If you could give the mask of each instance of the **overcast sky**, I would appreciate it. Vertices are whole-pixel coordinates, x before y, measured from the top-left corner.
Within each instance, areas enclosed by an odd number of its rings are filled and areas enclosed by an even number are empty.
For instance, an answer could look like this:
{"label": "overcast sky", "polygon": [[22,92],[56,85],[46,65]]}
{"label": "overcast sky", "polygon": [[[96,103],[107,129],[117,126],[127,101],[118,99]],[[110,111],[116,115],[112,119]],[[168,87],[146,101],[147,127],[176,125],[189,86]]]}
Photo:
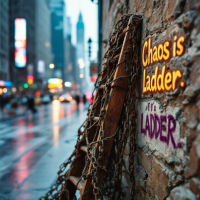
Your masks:
{"label": "overcast sky", "polygon": [[92,3],[91,0],[65,0],[66,4],[67,16],[70,16],[72,25],[72,43],[75,44],[76,44],[76,26],[78,19],[79,13],[82,12],[83,19],[85,26],[85,49],[86,53],[85,54],[86,64],[88,60],[88,44],[87,42],[88,40],[90,36],[93,42],[92,45],[92,56],[91,58],[92,60],[97,59],[98,39],[98,23],[97,19],[98,15],[97,5],[96,3]]}

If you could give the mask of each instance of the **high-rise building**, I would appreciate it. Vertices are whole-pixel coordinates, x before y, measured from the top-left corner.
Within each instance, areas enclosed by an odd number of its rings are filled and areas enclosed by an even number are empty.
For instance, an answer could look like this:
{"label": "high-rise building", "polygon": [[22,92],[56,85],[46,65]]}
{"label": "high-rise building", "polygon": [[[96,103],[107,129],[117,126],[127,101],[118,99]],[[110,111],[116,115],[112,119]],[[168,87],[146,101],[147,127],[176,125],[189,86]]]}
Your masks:
{"label": "high-rise building", "polygon": [[74,46],[72,45],[71,38],[71,26],[70,17],[67,17],[66,20],[66,28],[65,43],[64,42],[65,46],[64,48],[65,52],[64,56],[65,58],[65,62],[64,77],[64,81],[71,82],[76,82],[75,69],[76,71],[76,50]]}
{"label": "high-rise building", "polygon": [[51,39],[52,47],[53,59],[53,63],[55,67],[54,69],[55,69],[54,75],[59,78],[64,78],[64,36],[66,32],[65,26],[66,28],[65,21],[66,21],[65,4],[64,0],[50,0],[51,20]]}
{"label": "high-rise building", "polygon": [[[27,82],[27,75],[28,73],[27,66],[32,66],[32,72],[34,79],[34,81],[37,77],[36,59],[35,32],[35,1],[20,0],[20,1],[13,0],[9,0],[9,68],[11,81],[12,81],[16,84],[24,82]],[[15,45],[14,47],[15,41],[15,23],[14,23],[16,18],[24,18],[26,21],[26,55],[27,61],[26,59],[25,67],[21,68],[17,68],[15,64]]]}
{"label": "high-rise building", "polygon": [[50,16],[49,1],[47,0],[35,0],[36,4],[36,16],[35,21],[36,33],[35,37],[36,41],[36,56],[37,72],[37,76],[39,80],[46,81],[53,76],[53,69],[49,68],[49,66],[52,62],[51,43],[51,23]]}
{"label": "high-rise building", "polygon": [[8,1],[2,0],[0,0],[0,80],[9,80],[9,25],[8,6]]}
{"label": "high-rise building", "polygon": [[66,21],[66,25],[67,23],[66,28],[66,37],[69,38],[67,39],[71,41],[71,30],[72,28],[71,21],[70,17],[67,16]]}
{"label": "high-rise building", "polygon": [[79,77],[79,84],[82,86],[84,86],[85,82],[85,59],[84,36],[84,24],[81,12],[79,15],[79,16],[76,28],[77,28],[77,45],[76,43],[77,55],[76,57],[77,61],[77,70],[76,70],[78,74],[75,75]]}
{"label": "high-rise building", "polygon": [[[15,0],[9,0],[9,29],[10,33],[9,40],[9,67],[11,80],[16,84],[23,83],[27,82],[28,75],[33,77],[33,82],[40,84],[46,79],[51,77],[51,70],[49,69],[49,65],[52,61],[51,46],[51,38],[50,19],[49,0],[36,0],[32,1],[22,0],[17,1]],[[15,46],[16,28],[15,19],[17,18],[23,18],[26,22],[25,30],[26,40],[26,62],[23,68],[17,67],[15,61]]]}

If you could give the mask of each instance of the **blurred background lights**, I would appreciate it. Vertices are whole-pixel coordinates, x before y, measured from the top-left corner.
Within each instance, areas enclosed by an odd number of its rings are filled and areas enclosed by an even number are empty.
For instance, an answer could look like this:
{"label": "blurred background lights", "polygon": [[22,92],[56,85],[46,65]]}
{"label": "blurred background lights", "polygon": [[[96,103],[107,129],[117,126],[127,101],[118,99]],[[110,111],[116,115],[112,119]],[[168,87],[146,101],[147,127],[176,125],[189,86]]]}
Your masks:
{"label": "blurred background lights", "polygon": [[81,69],[85,67],[85,64],[83,59],[81,58],[79,59],[78,60],[79,68],[81,68]]}
{"label": "blurred background lights", "polygon": [[84,74],[80,74],[79,77],[82,78],[84,77]]}
{"label": "blurred background lights", "polygon": [[31,75],[27,77],[27,83],[29,84],[33,84],[33,76]]}
{"label": "blurred background lights", "polygon": [[12,92],[16,92],[17,90],[14,86],[12,89]]}
{"label": "blurred background lights", "polygon": [[38,90],[36,93],[36,97],[40,97],[40,92]]}
{"label": "blurred background lights", "polygon": [[49,67],[49,68],[53,69],[54,68],[54,64],[50,64]]}
{"label": "blurred background lights", "polygon": [[50,47],[50,42],[46,42],[45,45],[46,47]]}
{"label": "blurred background lights", "polygon": [[71,87],[72,85],[72,83],[70,82],[65,82],[65,87]]}
{"label": "blurred background lights", "polygon": [[26,82],[24,85],[24,88],[28,88],[28,84]]}
{"label": "blurred background lights", "polygon": [[3,93],[6,93],[8,91],[7,88],[3,88]]}

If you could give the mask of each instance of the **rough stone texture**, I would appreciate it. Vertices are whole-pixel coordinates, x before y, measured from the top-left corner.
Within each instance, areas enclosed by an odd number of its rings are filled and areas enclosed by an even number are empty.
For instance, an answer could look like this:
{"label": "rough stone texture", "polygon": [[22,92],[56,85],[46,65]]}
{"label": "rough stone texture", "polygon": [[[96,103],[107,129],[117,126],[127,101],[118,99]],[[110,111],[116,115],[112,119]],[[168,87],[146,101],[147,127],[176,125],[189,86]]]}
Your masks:
{"label": "rough stone texture", "polygon": [[181,186],[179,187],[177,187],[172,190],[170,194],[169,198],[166,199],[168,200],[196,200],[195,195],[191,192],[192,191],[188,189]]}
{"label": "rough stone texture", "polygon": [[189,183],[189,186],[191,190],[196,196],[200,198],[200,180],[196,178],[192,178]]}
{"label": "rough stone texture", "polygon": [[196,140],[194,142],[190,151],[190,157],[185,173],[185,177],[188,178],[191,176],[198,175],[199,179],[200,177],[200,135],[198,135]]}
{"label": "rough stone texture", "polygon": [[[137,127],[137,153],[135,156],[135,192],[136,190],[135,200],[145,199],[149,200],[152,199],[159,200],[163,199],[172,200],[186,200],[200,199],[200,0],[129,0],[129,13],[143,15],[142,36],[141,46],[145,39],[150,36],[152,37],[152,45],[157,45],[167,39],[173,41],[175,34],[182,35],[186,38],[186,49],[185,54],[181,57],[172,58],[168,63],[158,63],[146,69],[151,76],[158,64],[160,68],[165,64],[170,70],[179,69],[183,72],[183,79],[186,83],[186,87],[183,89],[178,88],[173,92],[157,94],[142,95],[142,64],[138,76],[136,92],[138,106],[145,102],[155,101],[160,103],[160,112],[164,114],[172,114],[176,120],[177,126],[181,128],[175,135],[176,143],[181,142],[181,149],[173,149],[172,146],[164,147],[155,139],[150,140],[146,137],[141,136],[140,127]],[[108,40],[109,36],[112,32],[114,25],[125,12],[125,0],[114,0],[109,10],[109,0],[103,0],[103,40]],[[127,175],[124,174],[124,189],[127,194],[127,200],[130,190],[130,182]],[[140,126],[141,114],[139,109],[137,115],[137,125]],[[107,46],[103,48],[102,55],[107,51]],[[124,160],[128,167],[128,156]],[[128,154],[129,150],[127,145],[126,154]]]}
{"label": "rough stone texture", "polygon": [[168,178],[167,174],[163,171],[162,166],[157,163],[155,159],[152,163],[152,169],[148,175],[147,182],[147,191],[149,191],[152,195],[153,196],[157,195],[160,198],[158,199],[163,199],[167,196],[168,192]]}

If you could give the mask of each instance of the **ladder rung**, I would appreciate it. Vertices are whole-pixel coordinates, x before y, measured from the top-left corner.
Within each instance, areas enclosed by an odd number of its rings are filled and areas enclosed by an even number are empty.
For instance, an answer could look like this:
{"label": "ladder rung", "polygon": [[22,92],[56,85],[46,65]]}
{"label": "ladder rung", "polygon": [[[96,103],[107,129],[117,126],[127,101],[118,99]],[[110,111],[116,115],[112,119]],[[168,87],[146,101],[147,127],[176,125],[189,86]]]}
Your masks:
{"label": "ladder rung", "polygon": [[[82,179],[80,180],[80,178],[79,177],[75,177],[75,176],[69,176],[69,179],[74,185],[77,185],[77,183],[78,183],[78,186],[77,187],[79,190],[82,190],[84,184],[84,181]],[[79,180],[80,180],[80,181]],[[79,183],[78,183],[79,182]]]}
{"label": "ladder rung", "polygon": [[[81,146],[80,149],[81,150],[87,153],[87,147],[85,146]],[[88,152],[91,154],[92,154],[92,151]]]}
{"label": "ladder rung", "polygon": [[87,147],[85,146],[81,146],[80,149],[81,150],[87,153]]}
{"label": "ladder rung", "polygon": [[95,117],[91,120],[96,121],[100,120],[99,119],[99,117]]}
{"label": "ladder rung", "polygon": [[[127,32],[127,28],[125,28],[122,32],[121,36],[122,35],[123,35]],[[111,40],[112,43],[115,39],[117,37],[115,36],[114,36]]]}
{"label": "ladder rung", "polygon": [[118,58],[120,54],[116,55],[113,59],[117,59]]}
{"label": "ladder rung", "polygon": [[105,87],[105,85],[102,85],[98,88],[100,89],[104,89]]}

